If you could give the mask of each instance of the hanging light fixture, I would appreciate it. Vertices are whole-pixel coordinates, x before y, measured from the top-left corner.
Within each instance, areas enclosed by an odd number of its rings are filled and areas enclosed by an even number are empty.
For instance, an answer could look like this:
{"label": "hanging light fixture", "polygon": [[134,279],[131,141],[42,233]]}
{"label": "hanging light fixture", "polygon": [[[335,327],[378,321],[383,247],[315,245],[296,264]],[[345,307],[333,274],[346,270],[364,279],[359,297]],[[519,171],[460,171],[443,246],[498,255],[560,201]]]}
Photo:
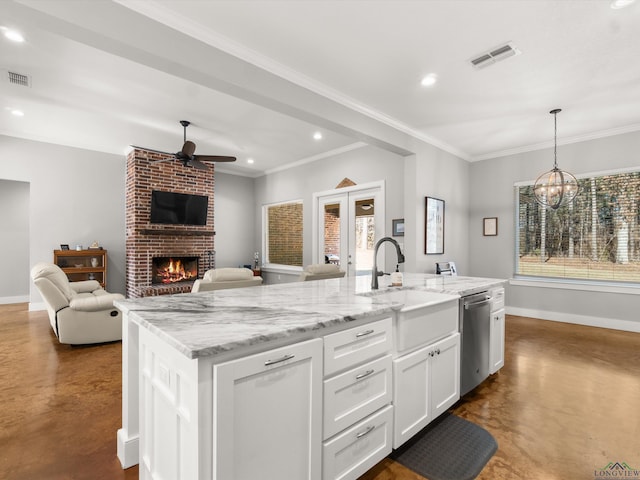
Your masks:
{"label": "hanging light fixture", "polygon": [[539,176],[534,185],[534,193],[536,201],[540,204],[544,206],[555,210],[572,202],[579,192],[579,187],[575,176],[568,172],[559,169],[557,165],[557,115],[562,109],[555,109],[548,112],[554,115],[554,168],[551,170]]}

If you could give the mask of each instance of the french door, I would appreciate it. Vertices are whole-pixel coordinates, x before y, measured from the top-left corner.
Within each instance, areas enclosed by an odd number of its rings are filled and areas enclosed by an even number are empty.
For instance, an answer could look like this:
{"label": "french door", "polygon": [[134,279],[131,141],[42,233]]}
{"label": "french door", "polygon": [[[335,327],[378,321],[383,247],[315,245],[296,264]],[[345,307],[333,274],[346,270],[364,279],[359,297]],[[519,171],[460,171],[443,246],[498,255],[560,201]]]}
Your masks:
{"label": "french door", "polygon": [[373,250],[376,241],[384,236],[384,183],[361,185],[320,193],[313,195],[317,200],[314,240],[314,261],[318,263],[335,263],[349,276],[370,274],[373,266]]}

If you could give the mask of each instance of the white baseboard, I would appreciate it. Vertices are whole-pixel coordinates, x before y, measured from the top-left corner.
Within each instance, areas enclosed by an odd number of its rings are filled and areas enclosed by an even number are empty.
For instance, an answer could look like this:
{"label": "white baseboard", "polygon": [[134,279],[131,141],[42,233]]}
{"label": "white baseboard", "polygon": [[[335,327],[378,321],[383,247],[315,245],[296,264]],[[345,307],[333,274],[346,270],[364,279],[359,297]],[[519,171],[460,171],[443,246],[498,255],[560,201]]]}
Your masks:
{"label": "white baseboard", "polygon": [[130,437],[125,429],[124,428],[117,430],[117,456],[123,468],[126,469],[138,464],[139,464],[139,437],[138,435]]}
{"label": "white baseboard", "polygon": [[30,302],[29,305],[29,311],[39,311],[46,310],[46,304],[43,302]]}
{"label": "white baseboard", "polygon": [[506,313],[511,315],[528,317],[574,324],[604,328],[633,332],[640,332],[640,321],[635,321],[606,318],[547,311],[506,306]]}
{"label": "white baseboard", "polygon": [[8,304],[25,303],[29,301],[29,296],[27,295],[23,295],[25,296],[16,296],[0,297],[0,304]]}

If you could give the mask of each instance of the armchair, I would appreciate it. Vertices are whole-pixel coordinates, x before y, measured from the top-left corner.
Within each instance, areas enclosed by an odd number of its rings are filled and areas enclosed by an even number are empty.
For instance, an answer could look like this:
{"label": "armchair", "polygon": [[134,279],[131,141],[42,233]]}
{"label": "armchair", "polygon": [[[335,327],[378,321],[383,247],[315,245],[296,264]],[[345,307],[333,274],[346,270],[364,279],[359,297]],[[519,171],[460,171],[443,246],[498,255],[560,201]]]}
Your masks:
{"label": "armchair", "polygon": [[311,264],[306,266],[298,279],[300,281],[308,281],[344,277],[346,272],[342,270],[335,264]]}
{"label": "armchair", "polygon": [[122,313],[112,305],[115,300],[125,299],[123,295],[106,292],[97,281],[93,280],[70,282],[65,274],[57,265],[48,263],[38,263],[31,269],[31,278],[44,299],[52,328],[60,343],[71,344],[90,344],[121,340],[122,336]]}
{"label": "armchair", "polygon": [[224,289],[256,286],[262,284],[262,277],[253,275],[253,271],[246,268],[222,268],[218,269],[211,269],[205,272],[203,279],[195,280],[191,293]]}

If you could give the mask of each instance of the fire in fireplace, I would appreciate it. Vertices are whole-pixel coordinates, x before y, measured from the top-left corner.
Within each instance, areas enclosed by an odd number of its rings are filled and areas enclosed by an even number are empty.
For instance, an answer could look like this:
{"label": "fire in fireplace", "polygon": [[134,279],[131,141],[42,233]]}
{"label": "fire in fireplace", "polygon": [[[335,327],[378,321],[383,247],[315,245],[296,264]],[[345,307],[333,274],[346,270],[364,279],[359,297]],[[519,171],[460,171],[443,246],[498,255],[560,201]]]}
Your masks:
{"label": "fire in fireplace", "polygon": [[195,280],[198,275],[198,257],[176,256],[170,257],[154,257],[152,261],[152,284],[168,284]]}

